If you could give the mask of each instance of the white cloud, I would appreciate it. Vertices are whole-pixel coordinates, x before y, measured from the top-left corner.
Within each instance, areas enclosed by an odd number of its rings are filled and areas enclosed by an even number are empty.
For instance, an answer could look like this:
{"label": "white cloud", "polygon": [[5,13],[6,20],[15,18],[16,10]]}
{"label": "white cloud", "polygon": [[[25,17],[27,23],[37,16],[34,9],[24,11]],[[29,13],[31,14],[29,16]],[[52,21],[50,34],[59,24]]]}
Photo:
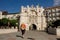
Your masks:
{"label": "white cloud", "polygon": [[54,0],[54,6],[59,5],[60,5],[60,0]]}

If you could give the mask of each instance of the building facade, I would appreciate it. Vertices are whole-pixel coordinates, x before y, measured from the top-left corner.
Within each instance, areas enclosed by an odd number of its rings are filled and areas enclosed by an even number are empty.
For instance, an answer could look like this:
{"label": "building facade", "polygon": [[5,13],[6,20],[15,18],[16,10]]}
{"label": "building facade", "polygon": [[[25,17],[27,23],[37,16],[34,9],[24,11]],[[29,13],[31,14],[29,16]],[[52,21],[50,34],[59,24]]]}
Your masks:
{"label": "building facade", "polygon": [[47,21],[46,19],[47,25],[48,27],[49,25],[48,26],[49,22],[56,21],[56,20],[60,20],[60,6],[56,6],[54,7],[46,8],[44,14],[45,12],[46,17]]}
{"label": "building facade", "polygon": [[27,7],[22,6],[21,8],[20,19],[20,27],[22,23],[23,25],[23,23],[26,24],[26,30],[45,30],[46,26],[46,21],[45,16],[43,12],[44,11],[43,7],[41,7],[38,5],[35,7],[32,5],[30,8],[28,4]]}
{"label": "building facade", "polygon": [[19,20],[20,18],[19,23],[20,23],[19,26],[20,28],[21,24],[25,23],[27,27],[26,26],[26,30],[34,30],[32,29],[39,30],[44,30],[48,25],[49,27],[48,23],[49,25],[49,22],[56,21],[56,20],[60,20],[60,6],[58,6],[47,8],[44,9],[42,6],[41,8],[38,4],[35,8],[32,4],[32,6],[27,5],[27,7],[21,6],[21,12],[19,13],[10,13],[2,11],[0,11],[0,19],[5,18],[7,18],[11,20],[14,19],[18,19],[18,16],[20,16]]}
{"label": "building facade", "polygon": [[19,15],[19,13],[9,13],[6,11],[0,11],[0,19],[5,18],[12,20],[13,19],[19,19],[17,18]]}
{"label": "building facade", "polygon": [[0,10],[0,19],[2,19],[2,12]]}

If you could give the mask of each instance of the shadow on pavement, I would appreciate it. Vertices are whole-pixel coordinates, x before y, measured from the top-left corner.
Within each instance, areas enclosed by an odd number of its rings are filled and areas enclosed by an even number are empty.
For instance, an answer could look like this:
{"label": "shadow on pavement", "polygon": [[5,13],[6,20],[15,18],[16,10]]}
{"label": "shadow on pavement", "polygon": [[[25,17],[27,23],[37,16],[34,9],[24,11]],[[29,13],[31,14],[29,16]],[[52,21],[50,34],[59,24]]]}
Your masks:
{"label": "shadow on pavement", "polygon": [[22,36],[18,35],[16,35],[16,37],[19,37],[24,38]]}
{"label": "shadow on pavement", "polygon": [[60,40],[60,38],[57,38],[57,40]]}
{"label": "shadow on pavement", "polygon": [[28,38],[26,39],[35,40],[34,38],[33,38]]}

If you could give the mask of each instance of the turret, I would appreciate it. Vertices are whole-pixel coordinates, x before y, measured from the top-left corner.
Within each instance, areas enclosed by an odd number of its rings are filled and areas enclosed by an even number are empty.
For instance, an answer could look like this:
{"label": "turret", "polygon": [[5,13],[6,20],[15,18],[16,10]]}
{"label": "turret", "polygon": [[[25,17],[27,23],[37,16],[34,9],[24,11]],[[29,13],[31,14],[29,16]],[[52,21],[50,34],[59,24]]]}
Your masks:
{"label": "turret", "polygon": [[24,6],[21,6],[21,12],[25,11],[24,10]]}

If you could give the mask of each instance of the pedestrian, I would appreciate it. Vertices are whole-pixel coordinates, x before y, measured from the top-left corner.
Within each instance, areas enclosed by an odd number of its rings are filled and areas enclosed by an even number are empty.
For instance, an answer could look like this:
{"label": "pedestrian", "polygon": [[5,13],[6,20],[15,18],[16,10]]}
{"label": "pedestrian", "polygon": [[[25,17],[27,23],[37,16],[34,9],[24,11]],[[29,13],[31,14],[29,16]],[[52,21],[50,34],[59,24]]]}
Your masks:
{"label": "pedestrian", "polygon": [[26,29],[26,25],[25,24],[21,24],[21,26],[22,38],[24,38],[24,36]]}

